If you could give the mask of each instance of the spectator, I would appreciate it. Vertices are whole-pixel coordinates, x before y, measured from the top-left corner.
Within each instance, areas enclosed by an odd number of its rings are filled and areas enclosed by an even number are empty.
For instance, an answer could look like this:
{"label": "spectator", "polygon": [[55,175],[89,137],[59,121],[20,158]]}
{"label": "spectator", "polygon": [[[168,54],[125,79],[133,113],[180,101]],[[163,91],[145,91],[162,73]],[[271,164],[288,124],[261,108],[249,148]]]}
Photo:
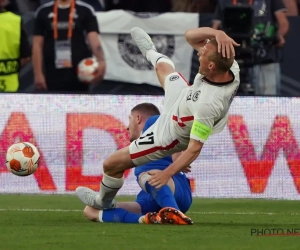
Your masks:
{"label": "spectator", "polygon": [[18,5],[16,1],[17,0],[7,0],[6,3],[7,1],[5,8],[6,10],[14,13],[18,15],[20,14],[20,9],[19,11]]}
{"label": "spectator", "polygon": [[143,10],[142,1],[138,0],[129,0],[131,1],[125,0],[105,0],[105,7],[107,11],[120,9],[125,10],[127,10],[135,12],[142,12]]}
{"label": "spectator", "polygon": [[216,5],[216,0],[172,0],[172,11],[175,12],[183,12],[202,13],[213,13],[215,9]]}
{"label": "spectator", "polygon": [[5,10],[4,8],[7,4],[7,0],[0,0],[0,36],[1,40],[0,53],[0,92],[17,92],[19,88],[19,72],[22,67],[30,60],[31,52],[29,44],[27,35],[23,28],[22,21],[21,17],[11,12]]}
{"label": "spectator", "polygon": [[298,0],[283,0],[284,3],[287,9],[287,11],[286,15],[289,16],[298,16],[299,12],[298,7]]}
{"label": "spectator", "polygon": [[150,12],[161,13],[170,12],[171,10],[171,1],[167,0],[150,0],[152,1],[146,0],[141,1],[143,2],[144,12]]}
{"label": "spectator", "polygon": [[136,12],[152,12],[159,13],[170,12],[171,10],[171,0],[129,0],[131,1],[125,0],[105,0],[105,4],[106,8],[107,11],[112,10],[120,9],[125,10]]}
{"label": "spectator", "polygon": [[[70,0],[56,0],[43,5],[36,11],[33,44],[33,59],[35,86],[37,90],[45,90],[59,92],[85,92],[89,90],[89,85],[82,83],[78,80],[76,69],[79,62],[85,58],[91,57],[92,54],[86,43],[86,37],[90,45],[92,51],[99,63],[99,67],[96,69],[94,83],[101,81],[104,76],[106,65],[102,49],[99,38],[99,32],[98,23],[93,8],[89,5],[80,1]],[[45,68],[45,76],[42,69],[43,61]]]}
{"label": "spectator", "polygon": [[20,13],[24,14],[24,13],[36,11],[36,10],[40,5],[40,1],[38,0],[13,0],[15,2],[19,9]]}
{"label": "spectator", "polygon": [[105,9],[105,4],[104,0],[81,0],[84,2],[92,6],[96,12],[100,11],[104,11]]}
{"label": "spectator", "polygon": [[253,69],[253,82],[256,95],[280,95],[280,63],[281,58],[277,55],[280,55],[280,49],[285,43],[284,37],[287,33],[289,28],[289,23],[286,14],[286,9],[282,1],[283,0],[220,0],[216,9],[215,16],[212,27],[216,29],[220,27],[224,8],[227,5],[249,4],[253,6],[254,12],[254,21],[255,27],[259,32],[267,34],[267,38],[270,39],[277,40],[276,44],[272,46],[268,46],[265,57],[259,59],[259,62],[255,62],[255,65]]}
{"label": "spectator", "polygon": [[40,4],[43,5],[47,3],[54,1],[52,0],[40,0]]}

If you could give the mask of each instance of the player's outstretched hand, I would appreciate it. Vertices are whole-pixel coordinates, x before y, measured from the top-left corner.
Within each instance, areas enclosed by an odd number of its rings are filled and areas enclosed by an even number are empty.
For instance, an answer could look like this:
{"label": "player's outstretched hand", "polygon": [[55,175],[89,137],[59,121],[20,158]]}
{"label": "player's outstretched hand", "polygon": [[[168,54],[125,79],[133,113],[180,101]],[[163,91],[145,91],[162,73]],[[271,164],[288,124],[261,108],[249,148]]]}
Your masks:
{"label": "player's outstretched hand", "polygon": [[219,31],[215,37],[218,44],[218,52],[223,54],[221,55],[224,57],[230,58],[235,56],[235,51],[234,46],[241,46],[231,38],[224,32],[223,31]]}
{"label": "player's outstretched hand", "polygon": [[169,180],[172,176],[171,176],[164,171],[155,171],[150,170],[149,172],[148,170],[148,174],[152,176],[148,181],[151,186],[153,186],[158,189],[167,184]]}

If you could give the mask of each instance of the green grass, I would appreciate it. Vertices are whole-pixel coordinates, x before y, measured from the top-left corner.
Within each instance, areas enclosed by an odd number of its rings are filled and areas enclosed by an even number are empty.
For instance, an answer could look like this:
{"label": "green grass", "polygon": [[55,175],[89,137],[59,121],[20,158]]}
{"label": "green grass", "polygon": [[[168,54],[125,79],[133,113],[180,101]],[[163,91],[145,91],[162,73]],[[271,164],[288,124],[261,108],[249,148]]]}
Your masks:
{"label": "green grass", "polygon": [[[218,249],[273,249],[300,249],[300,236],[287,236],[263,237],[251,236],[251,229],[266,229],[281,228],[285,230],[298,228],[300,231],[300,201],[286,201],[251,199],[195,199],[189,215],[194,221],[194,226],[152,225],[129,224],[95,223],[87,221],[79,210],[83,209],[82,203],[73,196],[43,195],[0,195],[0,249],[7,250],[13,249],[32,250],[39,249],[43,250],[56,249],[90,250],[88,249],[109,250],[141,250],[145,249],[158,250],[165,249],[169,250]],[[133,200],[133,197],[124,197],[118,200]]]}

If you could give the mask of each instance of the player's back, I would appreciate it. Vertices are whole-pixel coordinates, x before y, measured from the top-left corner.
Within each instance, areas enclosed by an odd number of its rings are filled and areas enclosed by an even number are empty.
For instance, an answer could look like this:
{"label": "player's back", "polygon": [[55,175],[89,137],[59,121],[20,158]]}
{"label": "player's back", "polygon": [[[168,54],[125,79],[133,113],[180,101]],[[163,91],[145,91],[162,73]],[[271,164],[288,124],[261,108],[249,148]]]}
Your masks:
{"label": "player's back", "polygon": [[[171,156],[167,156],[169,157],[165,157],[158,160],[152,161],[144,165],[136,167],[134,171],[135,177],[136,175],[137,179],[141,172],[146,172],[150,170],[156,169],[163,170],[167,168],[173,161]],[[157,115],[149,118],[146,122],[143,129],[142,133],[144,132],[150,127],[154,124],[159,117],[159,115]]]}

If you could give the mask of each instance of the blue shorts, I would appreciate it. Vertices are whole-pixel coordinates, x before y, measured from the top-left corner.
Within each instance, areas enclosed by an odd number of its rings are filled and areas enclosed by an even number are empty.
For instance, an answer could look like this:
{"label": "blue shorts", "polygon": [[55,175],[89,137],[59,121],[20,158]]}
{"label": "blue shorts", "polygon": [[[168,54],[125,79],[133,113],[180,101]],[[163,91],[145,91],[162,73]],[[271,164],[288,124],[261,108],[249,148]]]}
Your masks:
{"label": "blue shorts", "polygon": [[[186,174],[176,174],[176,175],[172,177],[175,185],[175,191],[174,196],[179,208],[181,212],[186,213],[190,207],[192,203],[192,194],[189,179],[184,175]],[[142,189],[138,195],[137,194],[136,202],[141,206],[141,210],[143,215],[149,212],[158,212],[161,208],[156,202],[151,195],[143,190]]]}

